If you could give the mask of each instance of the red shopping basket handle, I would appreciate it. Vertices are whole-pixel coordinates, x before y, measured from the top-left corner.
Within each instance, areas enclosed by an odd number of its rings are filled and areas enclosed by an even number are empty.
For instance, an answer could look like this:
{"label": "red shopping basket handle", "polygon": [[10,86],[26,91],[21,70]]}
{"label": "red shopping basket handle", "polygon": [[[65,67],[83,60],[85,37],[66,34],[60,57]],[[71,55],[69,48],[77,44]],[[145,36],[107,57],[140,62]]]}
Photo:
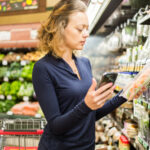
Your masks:
{"label": "red shopping basket handle", "polygon": [[6,147],[8,146],[4,147],[4,150],[38,150],[38,148],[36,147]]}
{"label": "red shopping basket handle", "polygon": [[43,130],[29,131],[10,131],[0,130],[0,135],[39,135],[43,134]]}

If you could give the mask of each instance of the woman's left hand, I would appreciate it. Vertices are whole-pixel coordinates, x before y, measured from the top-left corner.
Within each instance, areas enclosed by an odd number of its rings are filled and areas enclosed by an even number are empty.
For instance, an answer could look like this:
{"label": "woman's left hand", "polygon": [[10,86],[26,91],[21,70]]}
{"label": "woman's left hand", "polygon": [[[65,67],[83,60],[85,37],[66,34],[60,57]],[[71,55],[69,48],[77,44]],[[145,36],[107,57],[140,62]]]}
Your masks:
{"label": "woman's left hand", "polygon": [[134,96],[131,95],[128,100],[131,101],[131,100],[139,98],[143,92],[147,90],[147,89],[148,88],[144,87]]}

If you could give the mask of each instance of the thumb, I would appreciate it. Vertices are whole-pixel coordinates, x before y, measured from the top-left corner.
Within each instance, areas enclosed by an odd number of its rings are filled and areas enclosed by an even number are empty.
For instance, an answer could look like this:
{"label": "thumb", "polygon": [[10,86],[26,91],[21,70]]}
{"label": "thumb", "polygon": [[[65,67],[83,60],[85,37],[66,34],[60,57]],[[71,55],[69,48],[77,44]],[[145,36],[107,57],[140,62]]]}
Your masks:
{"label": "thumb", "polygon": [[92,83],[89,89],[89,91],[95,91],[97,84],[97,83],[94,77],[92,80]]}

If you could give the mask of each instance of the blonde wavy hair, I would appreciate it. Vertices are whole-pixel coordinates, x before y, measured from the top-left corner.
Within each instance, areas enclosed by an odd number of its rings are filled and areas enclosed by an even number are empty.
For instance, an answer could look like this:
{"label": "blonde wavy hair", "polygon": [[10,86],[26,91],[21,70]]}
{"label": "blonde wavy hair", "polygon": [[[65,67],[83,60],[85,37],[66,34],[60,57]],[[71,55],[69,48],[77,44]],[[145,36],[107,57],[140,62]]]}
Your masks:
{"label": "blonde wavy hair", "polygon": [[69,21],[69,17],[72,13],[77,12],[85,12],[87,8],[86,4],[81,0],[61,0],[56,4],[47,20],[42,24],[41,23],[41,27],[38,32],[39,46],[39,50],[43,51],[46,53],[51,52],[54,56],[58,57],[62,55],[64,51],[62,50],[61,49],[61,45],[63,42],[63,32]]}

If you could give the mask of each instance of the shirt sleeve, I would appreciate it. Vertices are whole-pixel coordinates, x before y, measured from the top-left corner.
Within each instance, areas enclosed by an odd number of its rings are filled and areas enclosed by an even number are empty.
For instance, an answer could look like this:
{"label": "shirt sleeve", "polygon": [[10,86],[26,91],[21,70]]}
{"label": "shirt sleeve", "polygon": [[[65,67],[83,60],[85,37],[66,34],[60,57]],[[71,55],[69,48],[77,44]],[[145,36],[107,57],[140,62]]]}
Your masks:
{"label": "shirt sleeve", "polygon": [[59,135],[63,134],[69,130],[74,126],[78,125],[79,122],[92,111],[90,108],[88,108],[83,100],[71,110],[68,112],[64,114],[61,114],[57,97],[55,90],[54,83],[53,85],[52,79],[48,73],[45,66],[39,63],[36,63],[34,67],[33,72],[32,80],[33,84],[37,99],[38,99],[39,103],[48,123],[50,129],[54,134]]}
{"label": "shirt sleeve", "polygon": [[128,100],[123,97],[119,96],[120,93],[114,97],[110,100],[105,103],[104,106],[97,110],[96,111],[96,120],[98,120],[105,116],[106,115],[110,113],[115,109]]}

